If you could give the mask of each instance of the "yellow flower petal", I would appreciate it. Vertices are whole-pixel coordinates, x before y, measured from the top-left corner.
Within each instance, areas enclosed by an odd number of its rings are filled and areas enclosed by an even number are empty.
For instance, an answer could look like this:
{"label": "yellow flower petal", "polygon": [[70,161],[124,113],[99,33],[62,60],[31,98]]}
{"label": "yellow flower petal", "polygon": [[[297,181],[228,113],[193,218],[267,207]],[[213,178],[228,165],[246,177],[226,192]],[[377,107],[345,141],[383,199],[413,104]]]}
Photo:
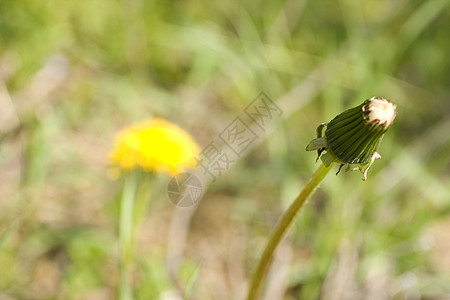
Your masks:
{"label": "yellow flower petal", "polygon": [[109,157],[111,163],[119,166],[124,169],[131,169],[137,167],[147,171],[163,172],[175,175],[182,172],[186,169],[195,167],[196,163],[195,158],[199,151],[198,146],[188,133],[177,126],[163,119],[153,119],[144,121],[125,128],[117,134],[114,145]]}

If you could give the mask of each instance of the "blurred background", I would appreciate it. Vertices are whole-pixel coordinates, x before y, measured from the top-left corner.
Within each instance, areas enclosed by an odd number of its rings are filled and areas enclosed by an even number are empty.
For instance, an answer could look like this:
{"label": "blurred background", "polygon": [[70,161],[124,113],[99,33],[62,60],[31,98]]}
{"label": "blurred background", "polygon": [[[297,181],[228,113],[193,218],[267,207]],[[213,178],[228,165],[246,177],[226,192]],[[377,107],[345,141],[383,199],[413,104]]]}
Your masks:
{"label": "blurred background", "polygon": [[303,0],[270,1],[260,0],[243,2],[111,0],[79,1],[0,0],[0,299],[116,299],[118,278],[118,215],[121,180],[108,177],[108,155],[115,133],[131,123],[155,117],[166,118],[189,132],[203,149],[262,91],[283,110],[282,118],[273,123],[273,130],[209,186],[198,207],[178,209],[167,198],[168,175],[155,175],[148,204],[139,208],[143,216],[136,229],[135,299],[243,299],[248,281],[267,237],[278,218],[316,168],[316,153],[304,151],[307,144],[314,137],[317,125],[375,95],[390,99],[397,105],[398,117],[377,151],[383,156],[370,169],[366,183],[359,172],[330,174],[296,220],[294,228],[280,247],[265,285],[264,299],[450,299],[450,38],[450,0],[411,1]]}

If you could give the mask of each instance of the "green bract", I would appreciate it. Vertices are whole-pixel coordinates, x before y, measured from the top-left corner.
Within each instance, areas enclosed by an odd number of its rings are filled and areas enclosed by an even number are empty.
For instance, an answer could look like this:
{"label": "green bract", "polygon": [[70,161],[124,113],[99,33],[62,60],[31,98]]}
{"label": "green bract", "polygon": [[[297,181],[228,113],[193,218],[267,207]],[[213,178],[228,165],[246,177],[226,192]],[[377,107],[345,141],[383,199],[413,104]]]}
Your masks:
{"label": "green bract", "polygon": [[[367,171],[376,158],[382,157],[376,151],[384,134],[392,124],[396,115],[396,106],[389,101],[383,98],[374,97],[365,101],[359,106],[349,109],[338,115],[328,123],[323,123],[318,126],[317,131],[317,138],[311,141],[306,148],[306,151],[317,150],[319,156],[326,167],[335,162],[341,164],[338,173],[344,165],[347,165],[346,171],[359,169],[364,175],[363,181],[367,179]],[[326,151],[325,155],[321,155],[323,151]]]}

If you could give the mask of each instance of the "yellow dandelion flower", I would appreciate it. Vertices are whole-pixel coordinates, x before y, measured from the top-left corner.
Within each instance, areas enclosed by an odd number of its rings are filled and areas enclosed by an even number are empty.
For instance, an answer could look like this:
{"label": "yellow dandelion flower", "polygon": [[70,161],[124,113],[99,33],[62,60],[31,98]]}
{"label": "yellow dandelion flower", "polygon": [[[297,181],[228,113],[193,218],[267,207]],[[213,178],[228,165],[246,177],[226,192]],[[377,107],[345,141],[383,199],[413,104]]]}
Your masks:
{"label": "yellow dandelion flower", "polygon": [[194,157],[198,154],[199,150],[198,146],[188,133],[177,126],[163,119],[153,119],[141,122],[122,129],[116,136],[114,145],[109,157],[111,163],[125,169],[131,169],[137,167],[147,171],[163,172],[175,175],[182,172],[187,169],[195,167],[196,162]]}

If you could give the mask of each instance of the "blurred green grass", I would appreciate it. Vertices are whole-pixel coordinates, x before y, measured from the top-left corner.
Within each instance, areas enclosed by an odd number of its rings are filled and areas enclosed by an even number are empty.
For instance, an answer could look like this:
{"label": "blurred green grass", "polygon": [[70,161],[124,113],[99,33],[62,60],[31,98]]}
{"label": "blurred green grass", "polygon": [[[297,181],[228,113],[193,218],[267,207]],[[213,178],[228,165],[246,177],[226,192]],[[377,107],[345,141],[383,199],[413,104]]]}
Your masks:
{"label": "blurred green grass", "polygon": [[[450,260],[449,125],[450,67],[448,30],[450,26],[449,1],[274,1],[234,2],[80,1],[1,0],[0,11],[0,299],[115,299],[117,282],[117,216],[120,185],[107,178],[107,155],[114,133],[125,124],[151,117],[164,117],[184,127],[205,147],[262,90],[281,106],[284,119],[265,140],[212,184],[192,219],[180,277],[182,285],[191,284],[191,295],[196,299],[235,299],[244,296],[245,283],[273,224],[315,168],[314,154],[303,151],[319,123],[328,121],[339,112],[375,95],[389,98],[398,105],[398,118],[380,146],[381,157],[370,170],[368,182],[361,182],[360,174],[351,173],[329,176],[298,219],[274,264],[276,271],[269,276],[268,293],[284,299],[443,299],[450,297]],[[166,195],[167,177],[158,177],[146,213],[137,233],[136,299],[168,299],[175,291],[165,267],[168,228],[173,208]]]}

